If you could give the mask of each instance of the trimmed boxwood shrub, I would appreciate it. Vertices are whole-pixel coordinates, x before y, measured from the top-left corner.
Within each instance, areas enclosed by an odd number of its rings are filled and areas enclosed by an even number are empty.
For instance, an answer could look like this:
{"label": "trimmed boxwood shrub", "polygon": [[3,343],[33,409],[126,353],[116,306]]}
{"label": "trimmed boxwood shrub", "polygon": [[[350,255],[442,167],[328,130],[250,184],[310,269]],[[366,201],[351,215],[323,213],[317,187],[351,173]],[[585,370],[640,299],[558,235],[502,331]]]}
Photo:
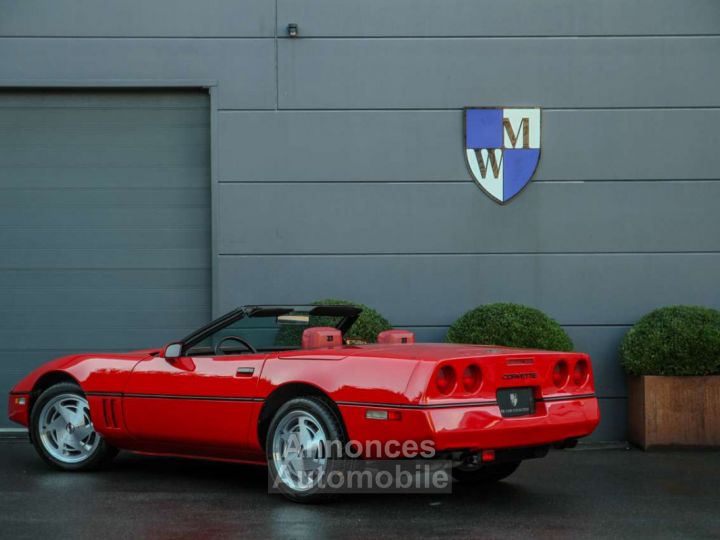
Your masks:
{"label": "trimmed boxwood shrub", "polygon": [[[350,305],[360,307],[363,311],[353,325],[344,336],[346,340],[354,340],[369,343],[376,343],[377,334],[385,330],[393,329],[391,323],[374,309],[360,303],[336,299],[323,299],[311,303],[315,305]],[[286,326],[281,329],[275,340],[277,345],[296,345],[300,343],[302,333],[305,327]],[[335,326],[337,319],[330,317],[314,316],[310,318],[309,326],[313,327],[324,326]]]}
{"label": "trimmed boxwood shrub", "polygon": [[620,360],[626,372],[635,375],[695,376],[699,375],[720,374],[720,311],[698,306],[669,306],[654,310],[640,319],[623,338],[620,348]]}
{"label": "trimmed boxwood shrub", "polygon": [[539,310],[524,305],[509,303],[495,303],[480,306],[464,314],[451,325],[446,338],[448,342],[457,343],[481,344],[563,351],[573,351],[573,344],[571,339],[557,322]]}

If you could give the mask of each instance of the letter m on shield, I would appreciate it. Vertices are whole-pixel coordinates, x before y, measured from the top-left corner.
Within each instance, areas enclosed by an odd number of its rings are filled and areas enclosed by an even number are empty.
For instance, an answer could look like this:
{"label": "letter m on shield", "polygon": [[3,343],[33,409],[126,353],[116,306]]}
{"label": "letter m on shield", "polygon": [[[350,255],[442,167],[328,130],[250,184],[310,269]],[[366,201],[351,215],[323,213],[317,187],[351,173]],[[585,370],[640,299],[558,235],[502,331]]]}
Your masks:
{"label": "letter m on shield", "polygon": [[466,108],[464,115],[466,164],[475,182],[491,199],[500,204],[504,204],[520,193],[531,179],[539,162],[540,148],[541,114],[540,108]]}

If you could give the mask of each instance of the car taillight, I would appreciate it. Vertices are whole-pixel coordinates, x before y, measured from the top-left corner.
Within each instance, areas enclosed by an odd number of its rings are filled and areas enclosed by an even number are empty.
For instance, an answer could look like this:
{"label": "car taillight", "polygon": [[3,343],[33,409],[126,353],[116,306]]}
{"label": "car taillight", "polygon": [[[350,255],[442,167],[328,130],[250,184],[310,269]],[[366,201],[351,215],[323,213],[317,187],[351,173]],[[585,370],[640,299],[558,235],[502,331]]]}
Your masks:
{"label": "car taillight", "polygon": [[450,394],[454,390],[456,383],[456,377],[455,370],[449,366],[444,366],[437,372],[436,382],[436,386],[439,392],[445,395]]}
{"label": "car taillight", "polygon": [[578,386],[583,386],[587,381],[589,373],[589,369],[588,364],[584,359],[580,359],[574,366],[573,377],[573,383]]}
{"label": "car taillight", "polygon": [[479,389],[482,381],[482,373],[480,368],[476,364],[468,365],[463,372],[462,382],[464,390],[469,393],[473,393]]}
{"label": "car taillight", "polygon": [[552,375],[552,379],[555,386],[559,388],[563,387],[567,383],[568,377],[568,365],[564,360],[560,360],[555,364]]}

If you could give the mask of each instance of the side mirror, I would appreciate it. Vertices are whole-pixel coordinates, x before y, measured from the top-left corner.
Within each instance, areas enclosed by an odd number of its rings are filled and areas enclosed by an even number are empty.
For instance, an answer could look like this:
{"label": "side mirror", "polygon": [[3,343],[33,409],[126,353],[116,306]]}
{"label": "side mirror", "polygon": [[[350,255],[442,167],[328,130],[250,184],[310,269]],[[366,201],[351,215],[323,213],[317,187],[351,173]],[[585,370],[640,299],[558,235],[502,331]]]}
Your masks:
{"label": "side mirror", "polygon": [[171,343],[165,347],[164,354],[165,359],[173,359],[180,358],[182,354],[182,343]]}

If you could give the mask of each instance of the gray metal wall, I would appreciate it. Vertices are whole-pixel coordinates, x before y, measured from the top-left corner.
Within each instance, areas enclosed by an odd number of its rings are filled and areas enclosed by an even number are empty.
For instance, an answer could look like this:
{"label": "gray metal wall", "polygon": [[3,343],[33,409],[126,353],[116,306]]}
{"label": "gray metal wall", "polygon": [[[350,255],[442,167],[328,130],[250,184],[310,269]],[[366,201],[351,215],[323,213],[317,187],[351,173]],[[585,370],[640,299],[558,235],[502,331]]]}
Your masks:
{"label": "gray metal wall", "polygon": [[[579,349],[593,353],[604,418],[596,439],[624,438],[625,388],[615,353],[621,336],[640,315],[657,306],[676,302],[719,306],[720,245],[718,124],[720,120],[720,3],[713,0],[649,0],[582,3],[571,0],[366,0],[254,0],[97,2],[93,0],[0,2],[0,79],[133,84],[140,79],[169,84],[178,79],[215,79],[213,107],[214,257],[214,312],[245,302],[301,302],[328,295],[357,299],[381,308],[396,325],[415,328],[423,339],[440,339],[454,318],[477,304],[505,299],[542,308],[566,327]],[[469,179],[462,156],[462,106],[538,105],[543,108],[542,157],[533,185],[507,207],[497,207]],[[299,24],[300,39],[285,38],[287,23]]]}
{"label": "gray metal wall", "polygon": [[[122,350],[155,346],[181,337],[206,322],[210,316],[210,187],[209,100],[207,92],[152,90],[21,90],[0,90],[0,391],[4,396],[14,384],[36,366],[60,356],[83,351]],[[11,426],[5,414],[0,415],[0,428]]]}

